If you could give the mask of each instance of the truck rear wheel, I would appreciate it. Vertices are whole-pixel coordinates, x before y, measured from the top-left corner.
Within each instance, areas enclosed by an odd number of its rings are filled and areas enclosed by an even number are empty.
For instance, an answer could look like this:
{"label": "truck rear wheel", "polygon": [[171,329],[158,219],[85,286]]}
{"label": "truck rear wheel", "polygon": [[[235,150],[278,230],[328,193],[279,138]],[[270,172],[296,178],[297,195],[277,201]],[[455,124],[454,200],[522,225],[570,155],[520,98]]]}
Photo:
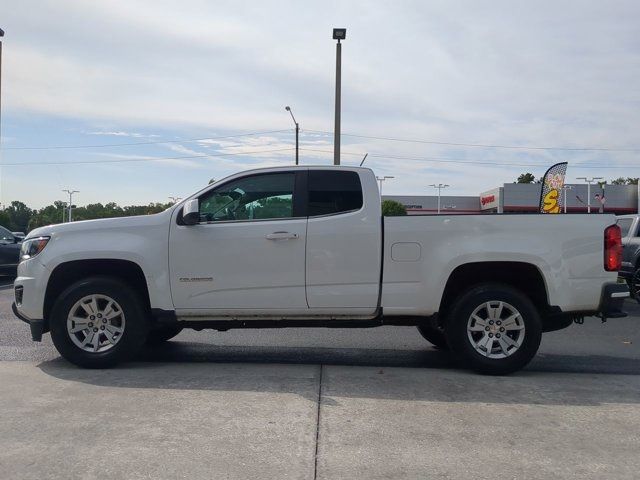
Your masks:
{"label": "truck rear wheel", "polygon": [[473,288],[458,298],[452,308],[445,327],[445,333],[452,350],[472,368],[482,373],[494,375],[508,374],[523,368],[535,355],[540,345],[542,329],[539,314],[529,298],[517,290],[503,284],[483,284]]}
{"label": "truck rear wheel", "polygon": [[417,327],[419,332],[422,336],[425,339],[436,347],[445,350],[449,348],[447,343],[445,334],[443,329],[430,325],[426,324],[424,325],[418,325]]}
{"label": "truck rear wheel", "polygon": [[63,357],[72,363],[85,368],[107,368],[132,357],[144,343],[148,330],[148,320],[146,311],[140,298],[128,285],[114,278],[97,276],[81,280],[68,287],[55,302],[49,318],[52,339],[56,348]]}

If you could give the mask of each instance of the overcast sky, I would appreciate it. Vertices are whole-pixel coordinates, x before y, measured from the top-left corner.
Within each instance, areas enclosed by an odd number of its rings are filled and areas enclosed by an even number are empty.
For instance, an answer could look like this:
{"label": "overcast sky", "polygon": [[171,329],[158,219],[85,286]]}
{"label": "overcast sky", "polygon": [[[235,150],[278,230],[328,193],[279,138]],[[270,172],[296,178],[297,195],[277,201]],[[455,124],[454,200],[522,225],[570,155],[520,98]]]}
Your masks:
{"label": "overcast sky", "polygon": [[[344,135],[342,164],[357,164],[368,151],[367,165],[379,175],[394,175],[384,186],[385,194],[425,194],[430,183],[450,183],[449,194],[474,195],[515,179],[524,170],[539,176],[555,161],[569,160],[568,181],[578,176],[640,176],[640,1],[390,1],[288,2],[194,1],[3,0],[0,4],[0,25],[3,29],[1,203],[19,199],[36,208],[63,198],[62,188],[79,189],[74,204],[115,201],[124,204],[166,201],[169,195],[184,196],[204,186],[210,178],[220,178],[241,169],[293,163],[293,122],[283,107],[290,104],[301,126],[301,164],[332,164],[335,50],[331,27],[348,28],[343,47],[343,134],[424,141],[403,142]],[[558,150],[464,147],[430,142],[536,147],[592,148],[609,150]],[[123,143],[146,144],[92,148],[28,150],[23,147],[110,145]],[[27,165],[42,162],[62,165]]]}

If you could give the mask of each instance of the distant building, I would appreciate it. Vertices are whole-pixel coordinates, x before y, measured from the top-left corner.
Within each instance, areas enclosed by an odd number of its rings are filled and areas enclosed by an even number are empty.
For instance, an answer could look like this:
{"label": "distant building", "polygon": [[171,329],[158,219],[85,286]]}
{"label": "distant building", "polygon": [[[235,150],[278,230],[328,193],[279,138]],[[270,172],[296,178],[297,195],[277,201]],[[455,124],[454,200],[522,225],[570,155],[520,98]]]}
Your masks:
{"label": "distant building", "polygon": [[[441,196],[441,214],[515,213],[537,213],[539,208],[541,184],[528,184],[506,183],[502,186],[481,193],[477,196]],[[596,194],[604,195],[606,201],[604,207],[604,213],[625,214],[638,212],[638,187],[634,185],[605,185],[603,190],[597,185],[591,185],[591,213],[598,213],[600,203],[594,198]],[[383,199],[395,200],[403,204],[410,215],[437,213],[437,195],[411,196],[383,195]],[[566,192],[567,213],[587,213],[587,184],[567,184],[572,188],[562,192],[562,203],[564,211],[564,196]]]}

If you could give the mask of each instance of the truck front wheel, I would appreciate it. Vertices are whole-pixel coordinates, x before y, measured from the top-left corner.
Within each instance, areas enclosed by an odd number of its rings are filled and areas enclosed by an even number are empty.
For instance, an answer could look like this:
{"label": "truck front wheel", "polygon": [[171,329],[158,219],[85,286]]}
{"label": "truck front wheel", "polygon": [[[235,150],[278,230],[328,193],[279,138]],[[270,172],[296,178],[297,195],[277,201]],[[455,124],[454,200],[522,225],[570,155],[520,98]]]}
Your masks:
{"label": "truck front wheel", "polygon": [[81,280],[68,287],[55,302],[49,318],[52,339],[56,348],[63,357],[72,363],[85,368],[107,368],[132,357],[144,343],[148,332],[148,318],[142,301],[130,286],[114,278],[97,276]]}
{"label": "truck front wheel", "polygon": [[496,375],[508,374],[523,368],[535,356],[541,341],[542,326],[539,314],[529,298],[519,291],[506,285],[498,284],[483,284],[473,288],[458,298],[450,311],[445,327],[445,333],[452,350],[472,368],[482,373]]}

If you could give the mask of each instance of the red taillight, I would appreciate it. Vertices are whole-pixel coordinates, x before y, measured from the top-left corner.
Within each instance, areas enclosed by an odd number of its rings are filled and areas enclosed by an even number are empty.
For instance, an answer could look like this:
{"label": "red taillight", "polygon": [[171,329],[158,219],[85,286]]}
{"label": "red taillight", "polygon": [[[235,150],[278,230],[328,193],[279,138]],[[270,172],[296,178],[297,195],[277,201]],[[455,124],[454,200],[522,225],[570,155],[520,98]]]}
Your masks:
{"label": "red taillight", "polygon": [[604,267],[606,271],[619,271],[621,267],[622,255],[621,228],[615,224],[606,228],[604,234]]}

